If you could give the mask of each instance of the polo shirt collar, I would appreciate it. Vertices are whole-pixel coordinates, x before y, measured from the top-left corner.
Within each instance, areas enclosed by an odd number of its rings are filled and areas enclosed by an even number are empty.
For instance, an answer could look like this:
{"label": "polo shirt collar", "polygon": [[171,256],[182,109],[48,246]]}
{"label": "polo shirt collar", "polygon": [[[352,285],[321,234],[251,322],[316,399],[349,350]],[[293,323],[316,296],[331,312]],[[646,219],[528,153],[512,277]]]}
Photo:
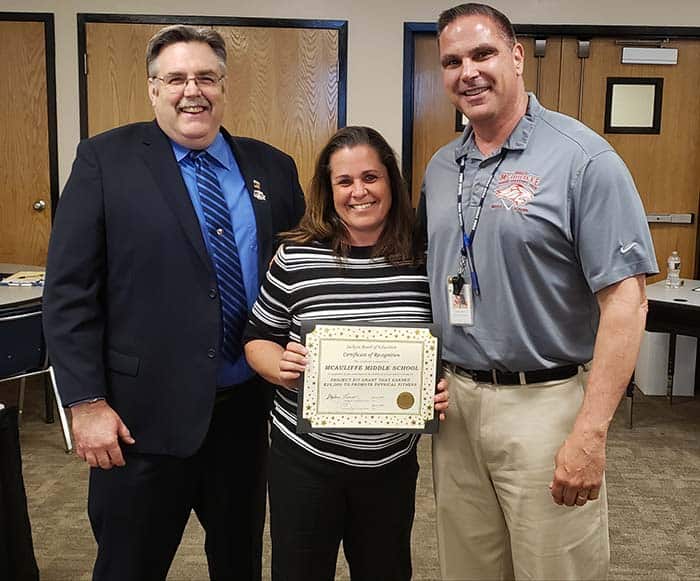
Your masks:
{"label": "polo shirt collar", "polygon": [[[513,150],[525,150],[538,119],[544,109],[540,104],[533,93],[528,93],[528,105],[525,113],[504,143],[501,149]],[[473,133],[470,124],[467,124],[463,134],[454,151],[455,162],[465,156],[483,159],[484,157],[476,146]],[[493,153],[494,155],[500,153],[500,150]]]}

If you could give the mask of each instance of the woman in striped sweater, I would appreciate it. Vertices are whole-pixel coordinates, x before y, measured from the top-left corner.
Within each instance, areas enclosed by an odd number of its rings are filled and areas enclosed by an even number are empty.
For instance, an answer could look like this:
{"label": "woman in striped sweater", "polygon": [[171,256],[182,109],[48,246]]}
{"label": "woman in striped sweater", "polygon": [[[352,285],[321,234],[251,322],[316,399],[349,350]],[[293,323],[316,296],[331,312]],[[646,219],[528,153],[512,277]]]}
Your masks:
{"label": "woman in striped sweater", "polygon": [[[418,469],[416,454],[417,434],[407,433],[296,433],[298,379],[307,362],[305,349],[300,343],[301,321],[331,320],[382,323],[430,323],[431,311],[423,253],[417,250],[413,233],[414,213],[392,149],[376,131],[362,127],[348,127],[337,132],[319,155],[307,200],[307,209],[298,228],[289,233],[274,259],[253,309],[246,334],[246,355],[251,366],[266,379],[278,386],[273,407],[269,482],[272,547],[272,577],[274,581],[333,581],[341,538],[353,581],[404,581],[411,578],[410,540]],[[435,399],[436,412],[443,417],[447,404],[446,382],[440,381]]]}

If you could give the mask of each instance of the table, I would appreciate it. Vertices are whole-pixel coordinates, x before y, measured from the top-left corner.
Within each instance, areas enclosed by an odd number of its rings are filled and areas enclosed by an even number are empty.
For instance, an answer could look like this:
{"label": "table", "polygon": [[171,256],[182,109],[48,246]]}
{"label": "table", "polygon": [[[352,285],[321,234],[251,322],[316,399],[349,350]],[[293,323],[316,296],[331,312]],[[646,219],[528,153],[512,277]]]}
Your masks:
{"label": "table", "polygon": [[[29,312],[41,311],[41,306],[43,291],[43,286],[0,286],[0,314],[7,319],[20,317]],[[67,454],[72,450],[72,445],[69,426],[56,383],[53,368],[46,361],[46,365],[42,369],[28,373],[24,373],[25,377],[46,373],[50,375],[51,383],[55,400],[56,400]],[[44,267],[28,265],[0,263],[0,272],[4,275],[11,274],[21,271],[43,271]],[[46,420],[48,424],[53,422],[53,402],[49,391],[45,387]],[[19,409],[21,414],[24,395],[24,378],[21,378]],[[12,378],[4,378],[3,381],[12,381]]]}
{"label": "table", "polygon": [[[43,291],[43,286],[8,286],[0,285],[0,316],[6,316],[10,317],[37,310],[41,310],[41,306]],[[0,277],[3,278],[8,275],[21,271],[37,271],[44,270],[44,267],[30,265],[18,264],[0,263]],[[53,413],[53,405],[47,390],[46,411],[46,418],[48,424],[54,422]],[[23,388],[20,388],[20,409],[22,408]]]}
{"label": "table", "polygon": [[[43,286],[8,286],[0,285],[0,316],[10,318],[41,311],[41,307],[43,291]],[[3,277],[21,271],[43,271],[45,267],[32,265],[0,263],[0,273]],[[46,423],[54,423],[54,410],[51,392],[45,389]],[[63,408],[59,405],[59,411],[67,450],[71,449],[67,420]],[[19,406],[20,414],[23,407],[24,391],[24,379],[20,379],[22,383],[20,389]],[[53,370],[49,367],[48,369],[31,373],[35,375],[47,372],[53,375]],[[54,388],[54,397],[60,402],[54,381],[52,376],[52,384]]]}
{"label": "table", "polygon": [[[0,285],[0,310],[7,308],[12,308],[34,302],[41,301],[43,291],[43,287],[39,286],[21,287],[15,286],[4,286]],[[14,273],[25,270],[32,271],[44,270],[44,267],[16,264],[0,263],[0,274],[5,275]]]}
{"label": "table", "polygon": [[649,307],[646,324],[646,331],[669,333],[669,349],[667,367],[667,396],[672,404],[673,392],[673,384],[677,335],[686,335],[698,338],[698,346],[696,354],[695,381],[695,391],[700,381],[700,314],[700,280],[682,279],[683,283],[681,287],[677,289],[667,288],[664,281],[648,285],[646,289]]}

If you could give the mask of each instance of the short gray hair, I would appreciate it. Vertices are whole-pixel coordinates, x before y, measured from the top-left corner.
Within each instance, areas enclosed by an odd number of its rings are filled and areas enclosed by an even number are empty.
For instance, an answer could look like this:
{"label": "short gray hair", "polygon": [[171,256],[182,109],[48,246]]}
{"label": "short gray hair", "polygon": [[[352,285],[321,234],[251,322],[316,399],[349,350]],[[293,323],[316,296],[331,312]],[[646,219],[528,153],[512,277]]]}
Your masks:
{"label": "short gray hair", "polygon": [[227,53],[224,39],[217,31],[212,28],[202,27],[196,27],[178,24],[166,27],[160,30],[149,40],[146,51],[146,67],[149,78],[155,75],[154,64],[156,59],[162,50],[168,46],[181,42],[199,42],[207,44],[213,51],[216,54],[223,71],[226,67]]}

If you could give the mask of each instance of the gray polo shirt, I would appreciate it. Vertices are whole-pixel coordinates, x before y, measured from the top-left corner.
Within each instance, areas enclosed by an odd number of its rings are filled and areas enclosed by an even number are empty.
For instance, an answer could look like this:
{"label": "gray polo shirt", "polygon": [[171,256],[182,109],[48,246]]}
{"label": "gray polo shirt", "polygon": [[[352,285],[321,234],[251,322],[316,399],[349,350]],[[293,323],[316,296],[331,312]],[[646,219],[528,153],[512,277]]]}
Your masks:
{"label": "gray polo shirt", "polygon": [[[577,120],[546,109],[530,93],[527,111],[503,146],[488,157],[479,153],[470,130],[438,151],[428,165],[423,183],[428,231],[428,263],[434,319],[443,329],[443,359],[467,368],[523,371],[591,360],[599,312],[594,292],[633,275],[658,273],[651,237],[641,201],[626,165],[605,140]],[[450,325],[447,301],[447,278],[457,273],[462,236],[457,215],[457,188],[460,157],[466,156],[463,202],[465,226],[468,233],[479,200],[501,156],[505,155],[491,182],[472,247],[482,295],[474,299],[474,326]]]}

